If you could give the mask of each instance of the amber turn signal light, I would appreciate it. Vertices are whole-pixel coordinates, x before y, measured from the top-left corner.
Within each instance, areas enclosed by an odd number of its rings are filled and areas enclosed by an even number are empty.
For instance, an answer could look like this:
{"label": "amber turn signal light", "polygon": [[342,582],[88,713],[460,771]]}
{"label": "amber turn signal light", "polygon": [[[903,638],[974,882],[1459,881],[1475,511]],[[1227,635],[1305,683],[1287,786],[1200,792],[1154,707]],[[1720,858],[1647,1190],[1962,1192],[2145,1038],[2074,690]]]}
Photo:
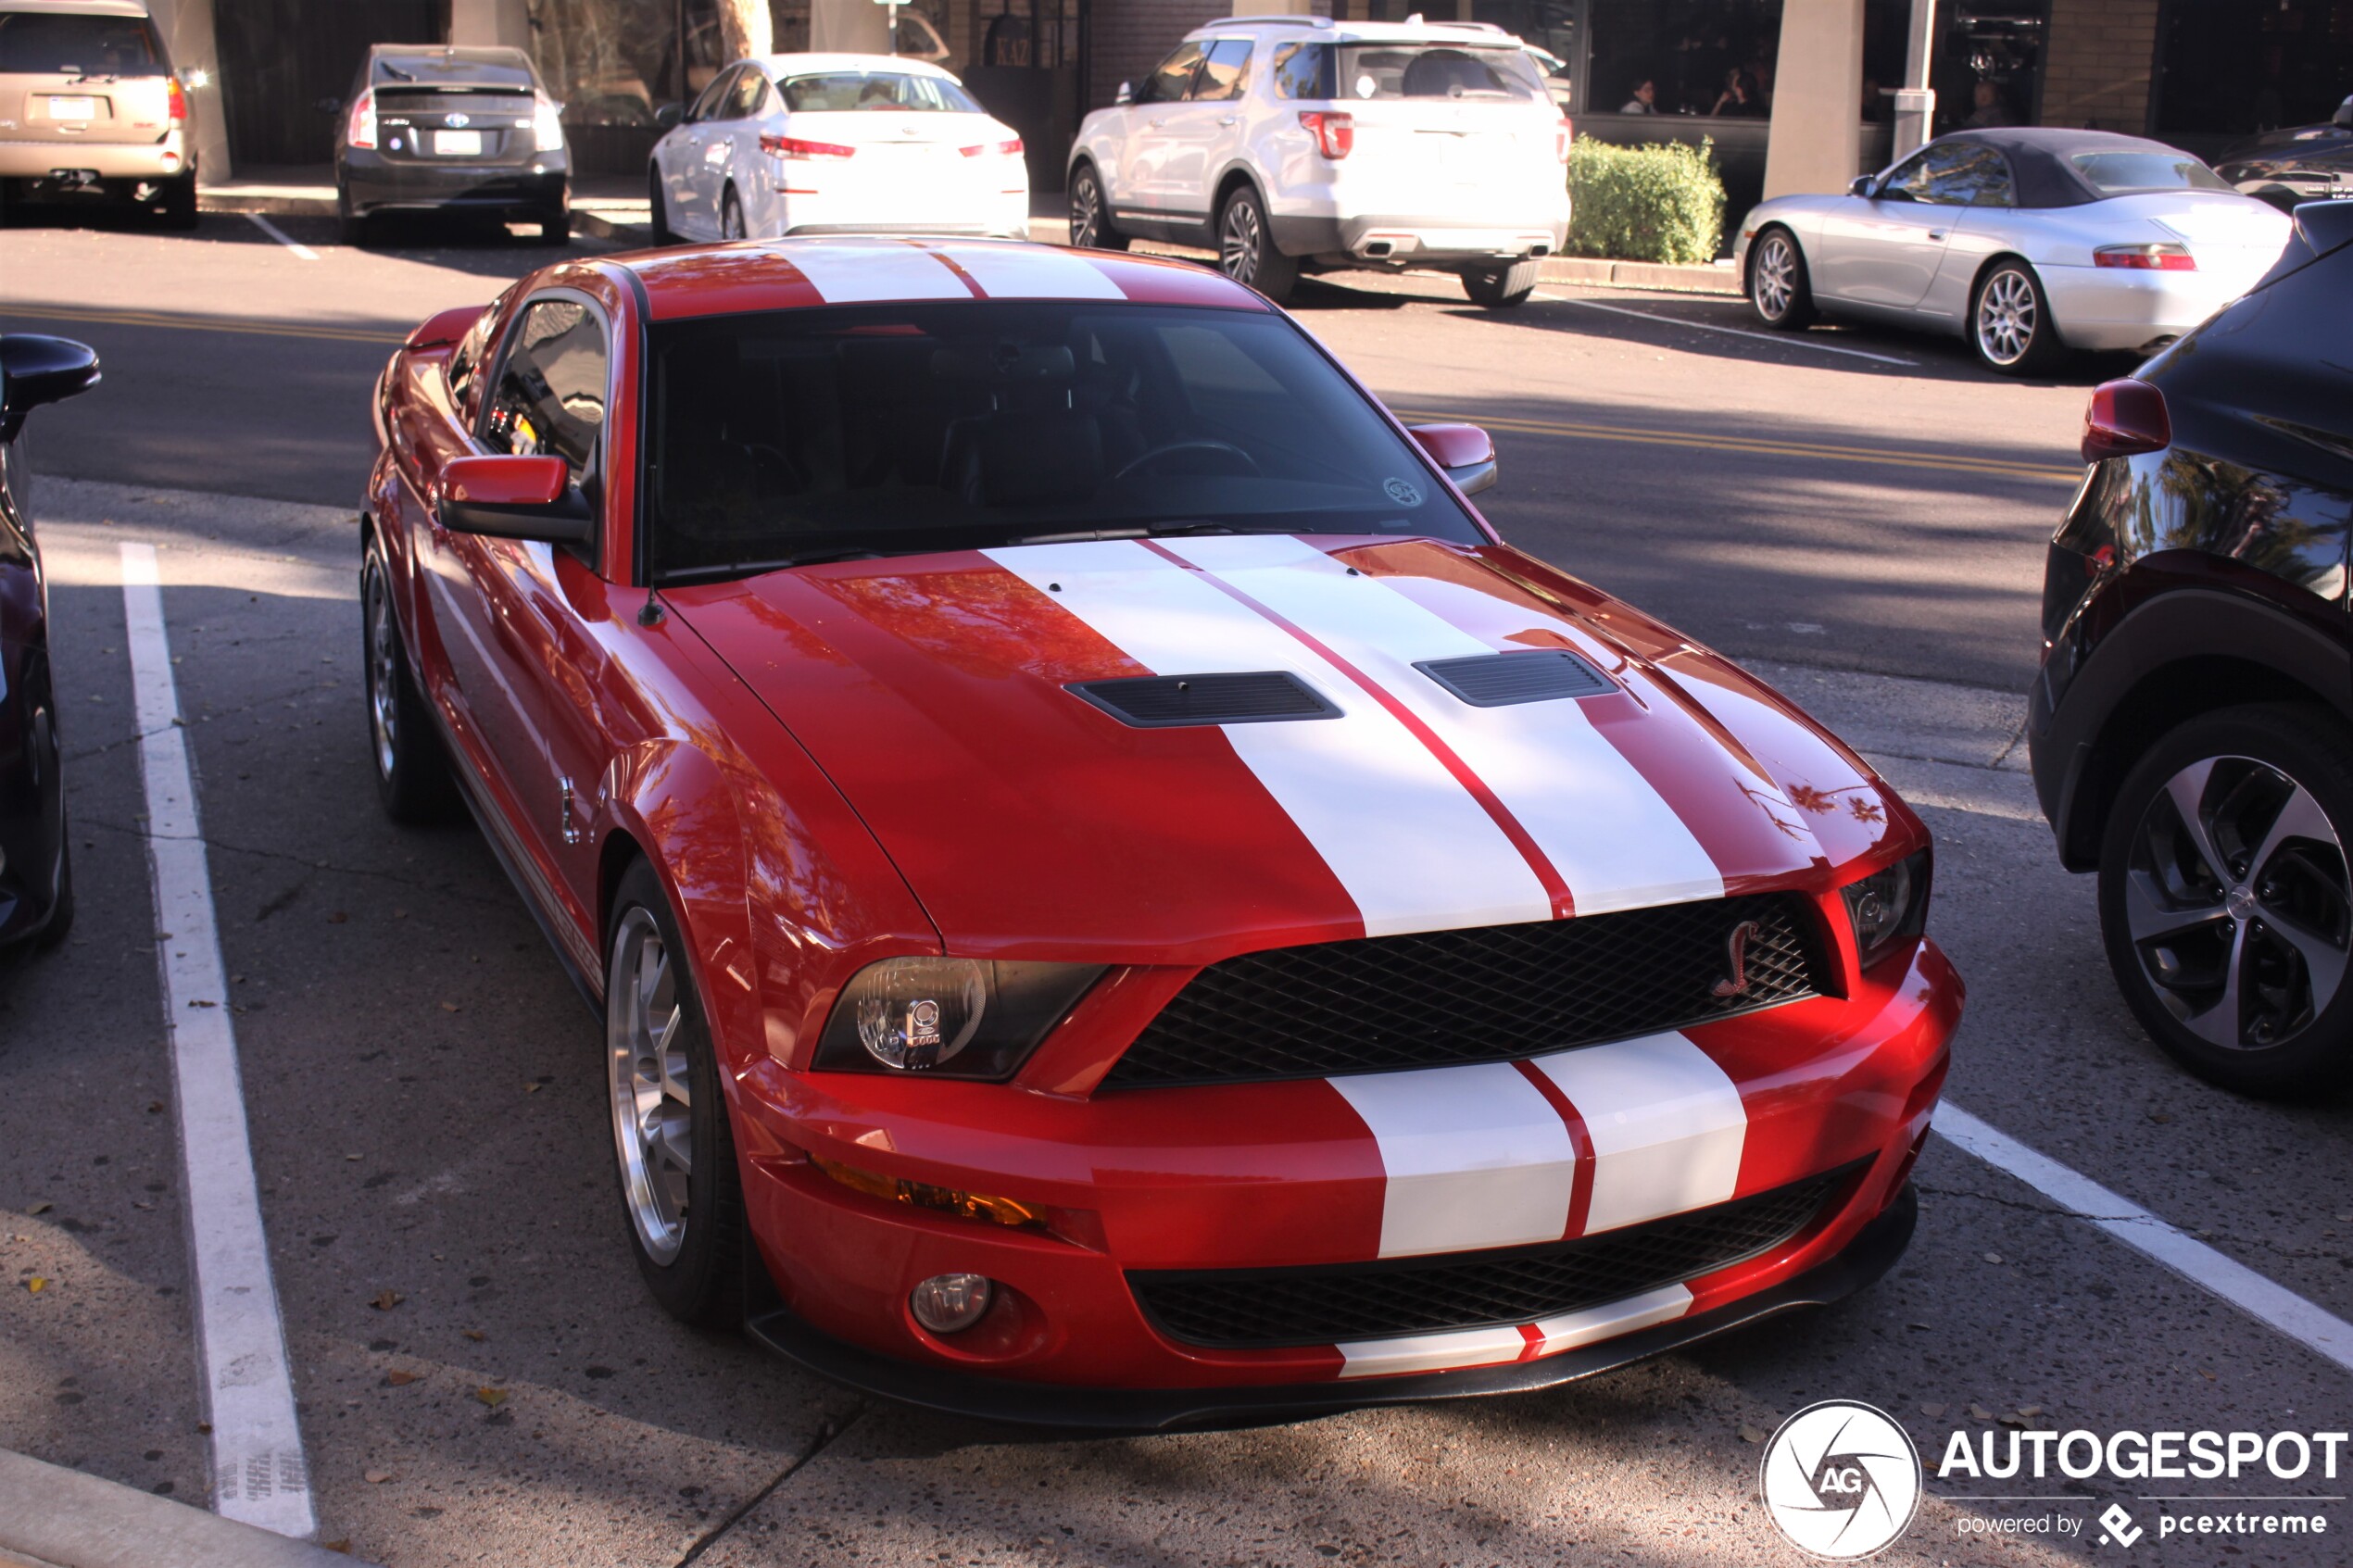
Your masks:
{"label": "amber turn signal light", "polygon": [[1010,1198],[966,1192],[891,1177],[852,1167],[812,1154],[812,1163],[822,1173],[841,1185],[889,1201],[992,1223],[1013,1228],[1045,1228],[1045,1221],[1039,1210]]}

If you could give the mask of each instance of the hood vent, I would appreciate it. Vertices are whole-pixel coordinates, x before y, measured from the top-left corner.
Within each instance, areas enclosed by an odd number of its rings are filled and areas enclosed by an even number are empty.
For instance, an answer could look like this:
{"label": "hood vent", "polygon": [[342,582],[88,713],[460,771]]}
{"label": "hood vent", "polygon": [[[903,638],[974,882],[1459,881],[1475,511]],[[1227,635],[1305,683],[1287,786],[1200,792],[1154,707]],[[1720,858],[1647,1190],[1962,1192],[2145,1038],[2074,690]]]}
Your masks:
{"label": "hood vent", "polygon": [[1490,708],[1564,698],[1587,697],[1612,694],[1618,689],[1603,672],[1574,652],[1558,649],[1533,649],[1419,662],[1415,666],[1466,704]]}
{"label": "hood vent", "polygon": [[1339,718],[1341,711],[1307,683],[1288,671],[1125,678],[1070,684],[1064,689],[1134,728],[1156,728]]}

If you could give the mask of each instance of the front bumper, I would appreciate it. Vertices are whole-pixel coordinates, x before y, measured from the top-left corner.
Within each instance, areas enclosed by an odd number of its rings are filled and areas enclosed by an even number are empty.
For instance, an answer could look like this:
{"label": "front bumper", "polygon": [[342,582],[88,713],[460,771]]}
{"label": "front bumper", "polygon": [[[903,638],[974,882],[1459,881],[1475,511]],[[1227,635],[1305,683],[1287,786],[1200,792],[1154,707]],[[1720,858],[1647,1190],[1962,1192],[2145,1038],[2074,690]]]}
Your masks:
{"label": "front bumper", "polygon": [[[1596,1308],[1525,1323],[1223,1348],[1173,1338],[1146,1316],[1129,1273],[1354,1265],[1383,1256],[1457,1260],[1503,1241],[1458,1238],[1475,1214],[1446,1219],[1447,1251],[1387,1248],[1384,1149],[1327,1079],[1102,1093],[1083,1098],[1007,1085],[793,1072],[762,1060],[736,1079],[736,1122],[750,1232],[776,1299],[753,1326],[762,1338],[839,1376],[889,1393],[930,1387],[971,1413],[1103,1410],[1096,1424],[1162,1425],[1222,1411],[1342,1407],[1563,1381],[1821,1295],[1817,1273],[1851,1249],[1900,1194],[1941,1085],[1962,988],[1941,952],[1923,941],[1910,963],[1847,997],[1822,997],[1655,1038],[1687,1041],[1713,1060],[1738,1095],[1730,1140],[1671,1093],[1612,1123],[1609,1172],[1674,1187],[1705,1164],[1737,1173],[1737,1190],[1670,1199],[1648,1211],[1664,1217],[1853,1165],[1858,1173],[1807,1224],[1764,1252]],[[887,1177],[1009,1198],[1053,1214],[1050,1231],[1018,1230],[894,1204],[828,1179],[810,1156]],[[915,1323],[907,1298],[921,1279],[963,1271],[998,1282],[998,1303],[977,1326],[944,1339]],[[1472,1190],[1514,1186],[1533,1164],[1477,1137],[1461,1141]],[[1594,1236],[1647,1217],[1627,1209],[1601,1220],[1602,1161],[1589,1140],[1575,1152],[1576,1180],[1595,1207],[1568,1234]],[[1437,1073],[1499,1072],[1505,1092],[1522,1081],[1510,1064]]]}
{"label": "front bumper", "polygon": [[2072,348],[2095,352],[2145,350],[2162,340],[2182,336],[2244,292],[2261,277],[2262,268],[2232,268],[2189,272],[2145,271],[2092,267],[2045,266],[2037,270],[2062,339]]}
{"label": "front bumper", "polygon": [[561,151],[533,154],[528,162],[506,164],[436,163],[417,159],[392,159],[361,151],[346,150],[338,169],[338,184],[348,212],[357,217],[383,210],[426,210],[450,208],[505,212],[527,220],[568,208],[568,160]]}

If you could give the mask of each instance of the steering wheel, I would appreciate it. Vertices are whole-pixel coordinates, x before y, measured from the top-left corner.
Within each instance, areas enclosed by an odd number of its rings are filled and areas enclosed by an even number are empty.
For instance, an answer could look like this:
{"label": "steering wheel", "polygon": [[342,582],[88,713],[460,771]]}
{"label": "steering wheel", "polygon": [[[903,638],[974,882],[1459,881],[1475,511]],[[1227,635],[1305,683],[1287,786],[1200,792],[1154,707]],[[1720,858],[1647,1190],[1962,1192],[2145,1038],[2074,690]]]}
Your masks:
{"label": "steering wheel", "polygon": [[1166,444],[1150,450],[1129,461],[1114,474],[1114,483],[1124,481],[1161,458],[1177,453],[1189,451],[1213,452],[1226,455],[1239,464],[1242,472],[1254,476],[1262,472],[1260,466],[1249,453],[1227,442],[1213,438],[1192,438]]}

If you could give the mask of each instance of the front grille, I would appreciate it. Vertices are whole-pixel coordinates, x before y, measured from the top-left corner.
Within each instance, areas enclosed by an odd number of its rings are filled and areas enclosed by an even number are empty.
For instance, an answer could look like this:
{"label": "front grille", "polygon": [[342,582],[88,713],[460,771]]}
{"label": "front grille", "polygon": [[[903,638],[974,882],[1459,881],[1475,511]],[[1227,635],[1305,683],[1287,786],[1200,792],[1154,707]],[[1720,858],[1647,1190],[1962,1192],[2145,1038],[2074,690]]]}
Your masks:
{"label": "front grille", "polygon": [[1353,1265],[1253,1270],[1130,1272],[1127,1281],[1146,1316],[1164,1336],[1188,1344],[1221,1349],[1328,1344],[1535,1321],[1604,1305],[1688,1280],[1772,1250],[1804,1232],[1834,1199],[1843,1198],[1868,1160],[1742,1199],[1567,1242]]}
{"label": "front grille", "polygon": [[[1806,900],[1793,894],[1768,894],[1529,923],[1370,938],[1267,950],[1226,960],[1202,970],[1147,1027],[1104,1078],[1106,1089],[1273,1080],[1510,1060],[1676,1029],[1824,993],[1828,972]],[[1746,988],[1735,996],[1716,994],[1730,974],[1729,939],[1744,921],[1757,926],[1745,947]]]}

